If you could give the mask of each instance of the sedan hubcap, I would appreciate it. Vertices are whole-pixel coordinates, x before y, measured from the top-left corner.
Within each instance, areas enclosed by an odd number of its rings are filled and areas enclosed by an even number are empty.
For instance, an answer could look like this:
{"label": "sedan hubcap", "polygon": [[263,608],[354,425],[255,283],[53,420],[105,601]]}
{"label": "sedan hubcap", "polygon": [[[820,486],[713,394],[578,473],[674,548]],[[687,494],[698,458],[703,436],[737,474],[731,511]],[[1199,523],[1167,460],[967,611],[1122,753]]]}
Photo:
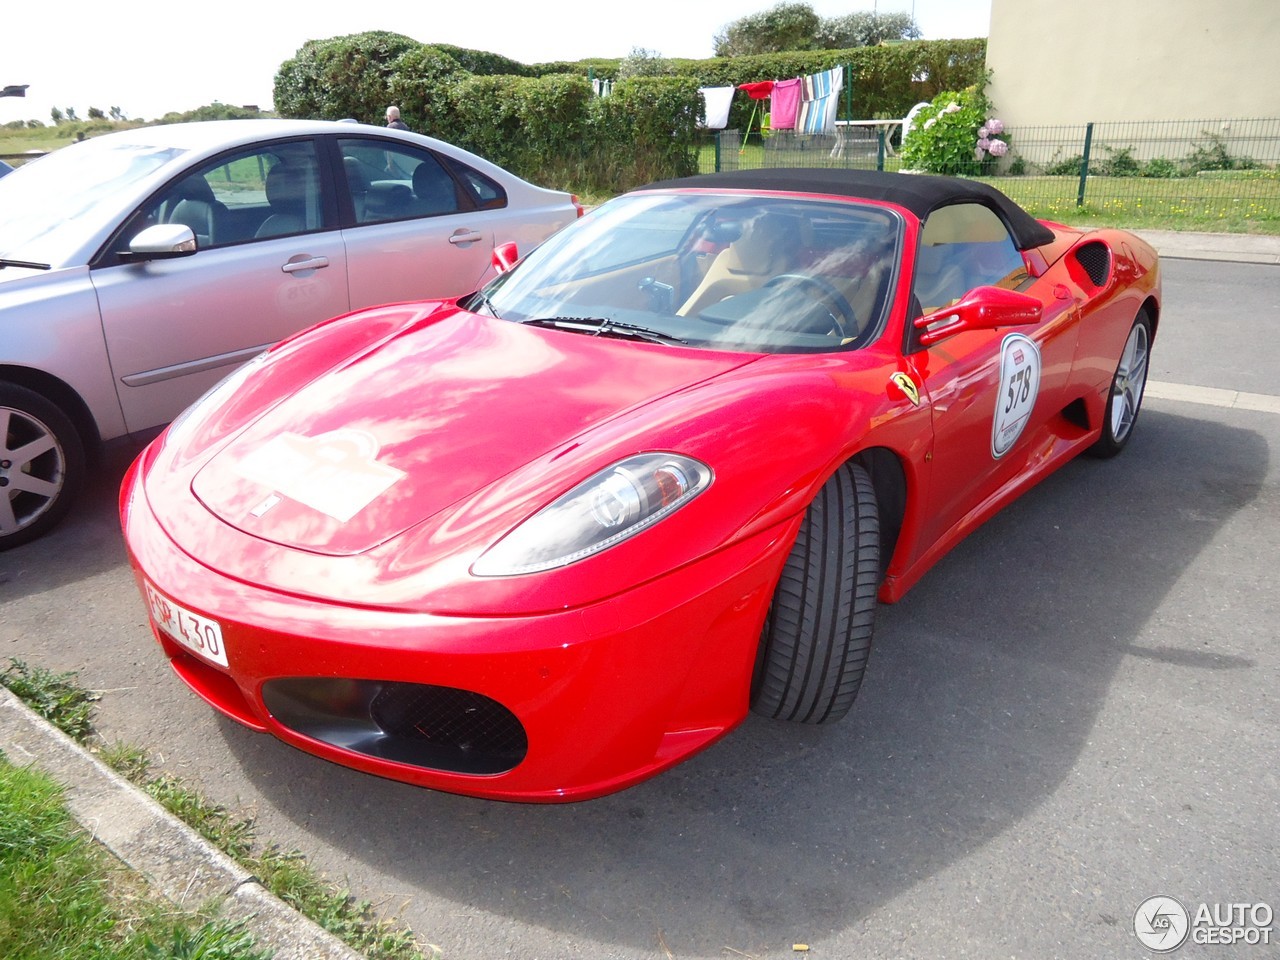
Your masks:
{"label": "sedan hubcap", "polygon": [[21,410],[0,406],[0,536],[9,536],[31,525],[53,506],[65,482],[65,460],[63,452],[54,435],[45,424]]}
{"label": "sedan hubcap", "polygon": [[1135,324],[1126,343],[1113,385],[1111,409],[1111,435],[1117,443],[1123,441],[1131,430],[1139,410],[1146,380],[1149,350],[1149,339],[1147,329],[1143,324]]}

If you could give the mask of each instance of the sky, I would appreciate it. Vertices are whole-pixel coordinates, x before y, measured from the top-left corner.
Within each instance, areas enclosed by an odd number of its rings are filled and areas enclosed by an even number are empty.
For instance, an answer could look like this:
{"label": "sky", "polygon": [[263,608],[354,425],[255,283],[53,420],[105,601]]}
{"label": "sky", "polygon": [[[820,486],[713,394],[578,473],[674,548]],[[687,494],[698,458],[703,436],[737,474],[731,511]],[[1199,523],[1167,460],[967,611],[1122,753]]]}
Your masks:
{"label": "sky", "polygon": [[[398,4],[319,0],[298,4],[237,0],[195,5],[138,0],[134,3],[51,6],[38,2],[7,3],[0,27],[0,85],[29,84],[25,98],[0,98],[0,124],[33,118],[49,123],[51,109],[72,107],[83,120],[91,107],[121,109],[128,118],[149,119],[215,102],[270,108],[274,74],[306,41],[375,30],[400,33],[424,43],[441,43],[490,51],[524,63],[622,56],[639,47],[673,59],[712,57],[714,35],[728,23],[776,5],[777,0],[647,0],[635,6],[644,16],[629,15],[625,5],[564,0],[452,0]],[[834,17],[870,9],[883,13],[912,12],[926,40],[987,36],[992,0],[807,0],[819,17]]]}

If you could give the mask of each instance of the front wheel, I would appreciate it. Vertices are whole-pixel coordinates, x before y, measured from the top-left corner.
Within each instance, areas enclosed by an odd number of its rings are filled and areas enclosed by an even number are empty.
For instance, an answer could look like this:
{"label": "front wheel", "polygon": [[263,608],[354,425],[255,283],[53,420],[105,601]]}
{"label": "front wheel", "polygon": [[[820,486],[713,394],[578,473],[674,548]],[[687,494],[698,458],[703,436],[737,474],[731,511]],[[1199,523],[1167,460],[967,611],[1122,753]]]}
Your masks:
{"label": "front wheel", "polygon": [[850,710],[860,687],[869,654],[881,572],[879,523],[875,491],[866,469],[850,462],[837,470],[810,504],[780,579],[763,629],[752,688],[751,709],[768,717],[816,724],[837,721]]}
{"label": "front wheel", "polygon": [[1146,384],[1153,330],[1150,317],[1144,309],[1136,318],[1121,354],[1113,380],[1104,415],[1101,436],[1087,451],[1091,456],[1102,458],[1113,457],[1122,451],[1131,437],[1141,406]]}
{"label": "front wheel", "polygon": [[81,439],[73,424],[59,408],[41,395],[15,384],[0,383],[0,550],[12,548],[41,536],[62,518],[70,506],[83,481],[85,470],[85,454]]}

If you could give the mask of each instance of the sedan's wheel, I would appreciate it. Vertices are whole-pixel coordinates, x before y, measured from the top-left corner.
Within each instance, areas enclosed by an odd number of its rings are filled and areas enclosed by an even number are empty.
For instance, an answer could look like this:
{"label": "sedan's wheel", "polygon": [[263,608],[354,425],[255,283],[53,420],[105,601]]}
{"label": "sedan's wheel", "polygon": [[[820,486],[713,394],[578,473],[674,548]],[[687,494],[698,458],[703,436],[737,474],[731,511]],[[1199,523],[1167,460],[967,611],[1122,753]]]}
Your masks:
{"label": "sedan's wheel", "polygon": [[752,687],[752,710],[767,717],[811,723],[834,722],[846,714],[856,698],[870,650],[877,592],[881,577],[878,511],[873,485],[864,467],[847,463],[830,478],[810,505],[775,592],[762,635]]}
{"label": "sedan's wheel", "polygon": [[0,383],[0,550],[11,548],[42,535],[65,514],[83,480],[85,460],[83,446],[75,428],[62,411],[39,394],[17,385]]}
{"label": "sedan's wheel", "polygon": [[1113,457],[1123,450],[1132,434],[1140,410],[1146,383],[1152,334],[1152,323],[1144,310],[1138,314],[1121,354],[1107,403],[1100,437],[1089,450],[1090,455],[1101,458]]}

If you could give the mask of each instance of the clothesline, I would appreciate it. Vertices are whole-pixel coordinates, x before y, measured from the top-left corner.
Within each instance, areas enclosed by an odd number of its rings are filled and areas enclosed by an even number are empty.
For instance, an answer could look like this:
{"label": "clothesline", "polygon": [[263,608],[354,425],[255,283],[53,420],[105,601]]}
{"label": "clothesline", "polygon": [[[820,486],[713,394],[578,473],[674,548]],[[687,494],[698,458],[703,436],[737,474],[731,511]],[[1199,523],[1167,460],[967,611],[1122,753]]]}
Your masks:
{"label": "clothesline", "polygon": [[840,92],[845,89],[845,65],[815,74],[784,80],[755,81],[731,86],[699,88],[706,106],[706,119],[702,126],[707,129],[725,129],[734,96],[740,89],[752,99],[752,109],[745,132],[750,133],[758,113],[763,127],[764,114],[763,101],[770,100],[769,123],[771,130],[793,130],[807,134],[834,133]]}

